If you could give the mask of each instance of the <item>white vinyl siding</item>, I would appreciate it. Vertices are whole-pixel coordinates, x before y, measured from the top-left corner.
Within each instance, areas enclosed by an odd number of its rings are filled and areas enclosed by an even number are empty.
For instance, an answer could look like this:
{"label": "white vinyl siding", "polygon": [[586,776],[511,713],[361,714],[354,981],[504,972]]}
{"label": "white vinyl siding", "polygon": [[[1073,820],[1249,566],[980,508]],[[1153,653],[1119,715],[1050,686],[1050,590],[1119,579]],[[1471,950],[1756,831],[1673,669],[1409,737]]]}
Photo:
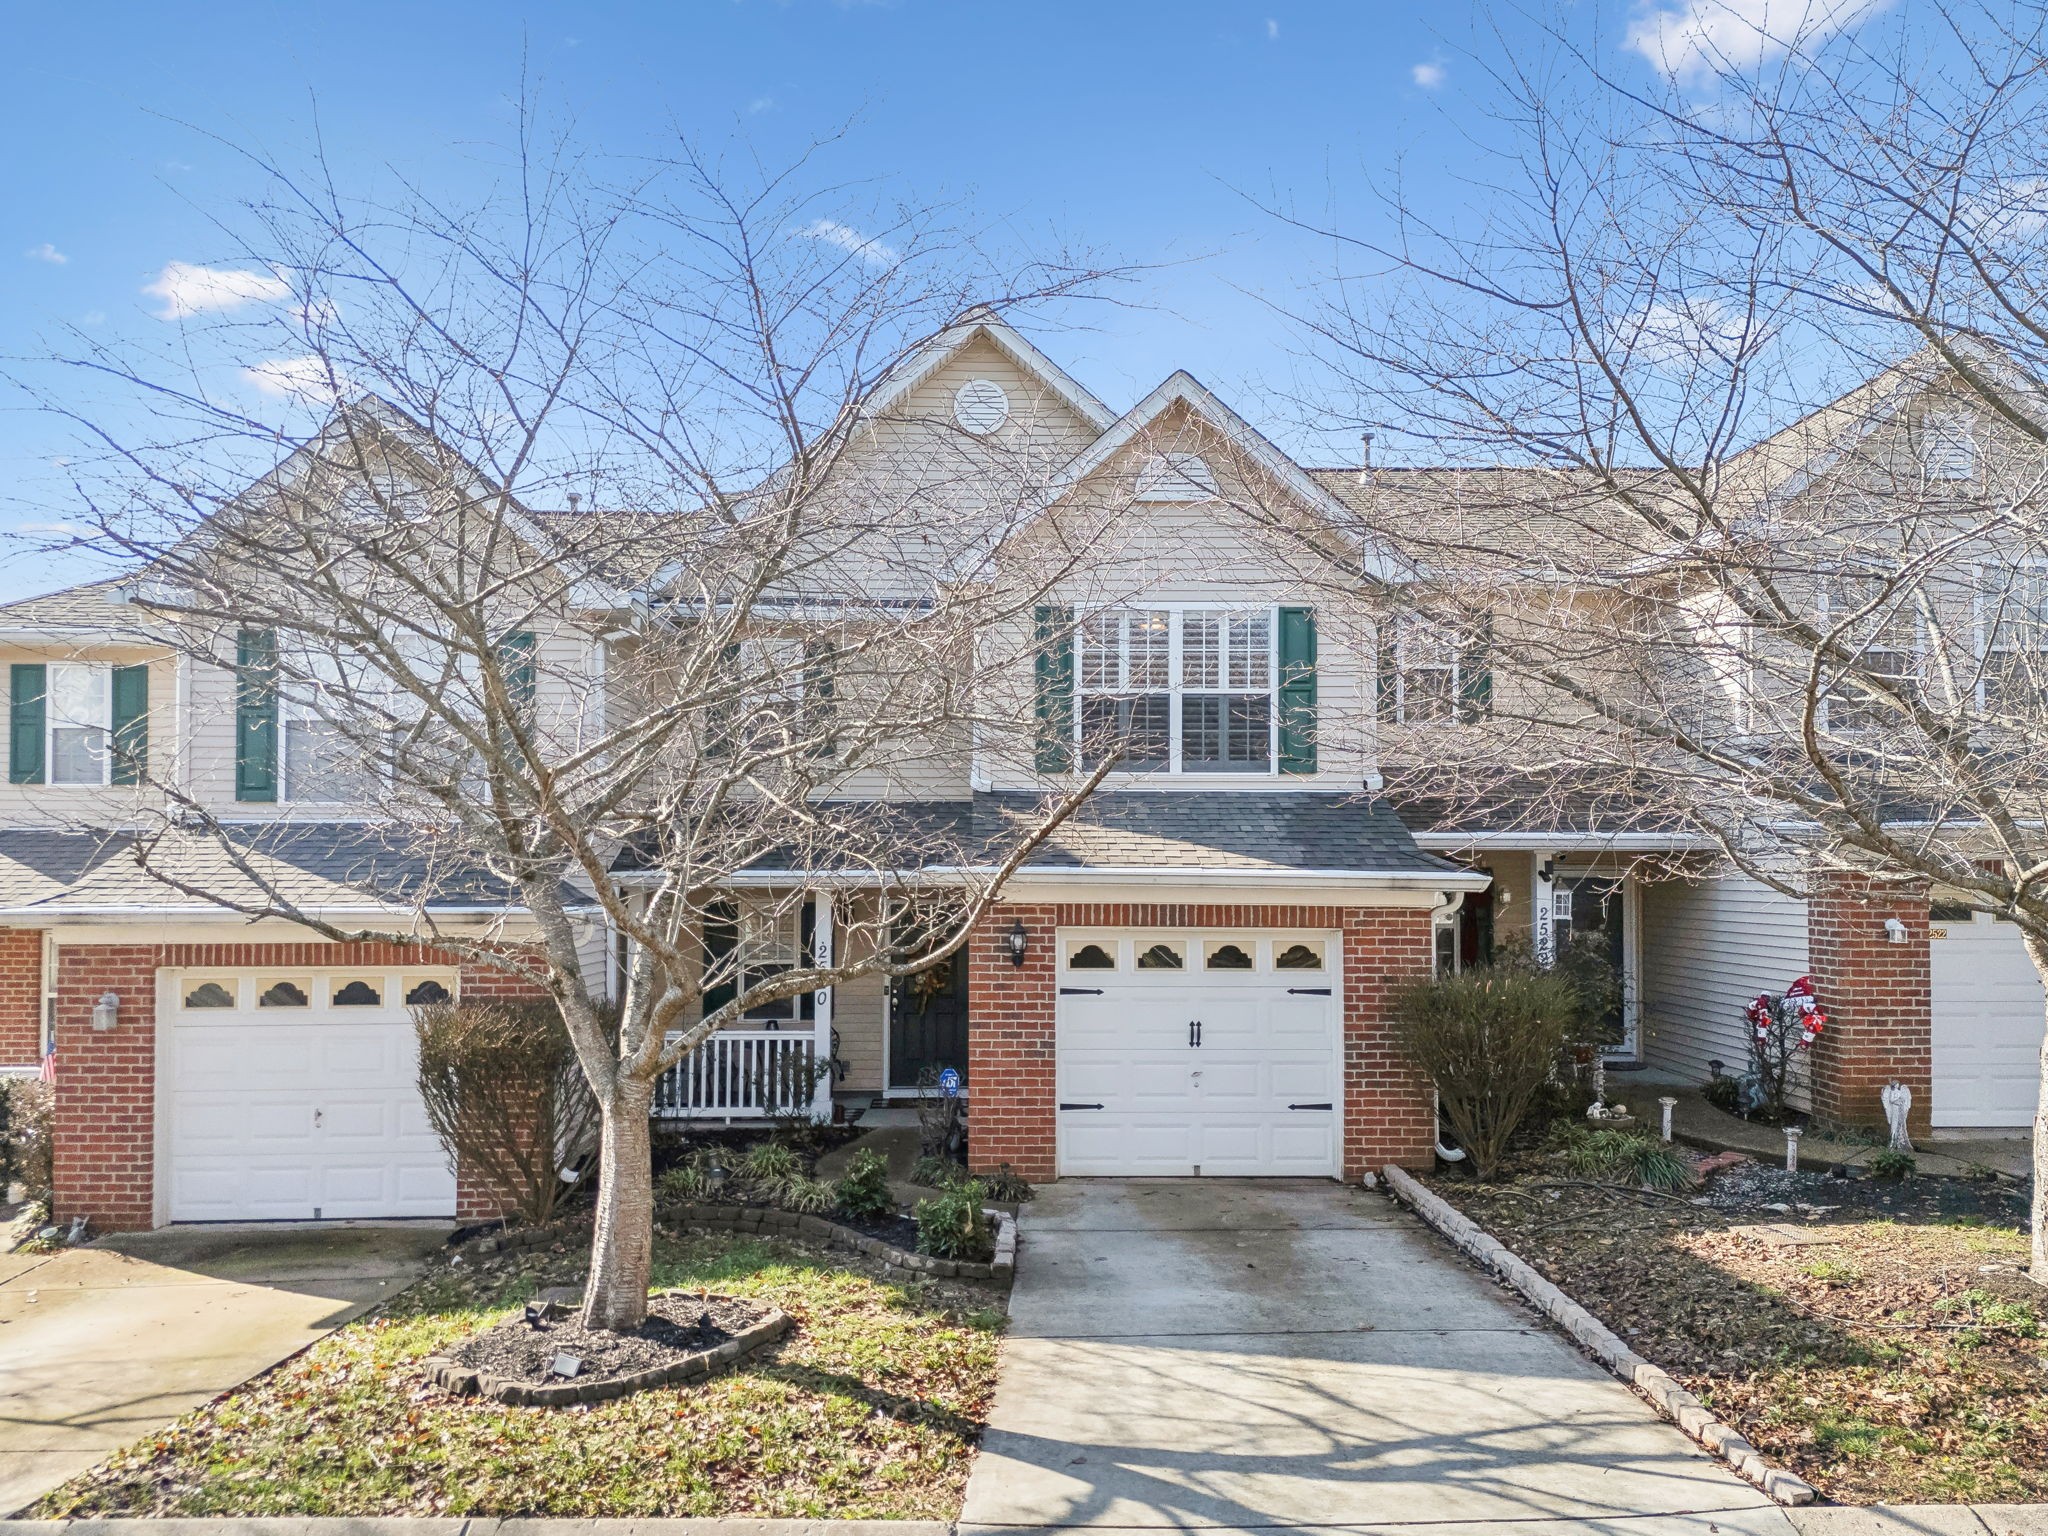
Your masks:
{"label": "white vinyl siding", "polygon": [[[1709,1060],[1720,1059],[1729,1075],[1740,1075],[1747,1063],[1747,1032],[1742,1010],[1760,991],[1779,991],[1809,968],[1806,905],[1746,876],[1734,875],[1701,883],[1659,882],[1642,887],[1642,980],[1646,1065],[1654,1072],[1693,1085],[1709,1078]],[[1803,1108],[1809,1103],[1804,1077],[1796,1079],[1791,1101]]]}

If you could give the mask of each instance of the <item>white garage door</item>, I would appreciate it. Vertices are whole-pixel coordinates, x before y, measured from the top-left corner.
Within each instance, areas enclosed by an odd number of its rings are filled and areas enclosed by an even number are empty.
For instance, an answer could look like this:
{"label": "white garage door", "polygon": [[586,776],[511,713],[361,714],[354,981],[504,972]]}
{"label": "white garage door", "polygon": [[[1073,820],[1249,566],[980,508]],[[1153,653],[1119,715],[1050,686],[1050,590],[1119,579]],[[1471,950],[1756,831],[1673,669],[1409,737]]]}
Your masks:
{"label": "white garage door", "polygon": [[1337,945],[1332,935],[1155,931],[1060,933],[1057,1011],[1058,1170],[1063,1175],[1187,1176],[1336,1176],[1340,1170],[1341,1078]]}
{"label": "white garage door", "polygon": [[416,1091],[416,1043],[405,1000],[447,997],[453,978],[428,973],[184,973],[166,973],[161,994],[171,1016],[168,1064],[168,1206],[172,1221],[446,1217],[455,1211],[455,1180]]}
{"label": "white garage door", "polygon": [[2019,1127],[2031,1125],[2035,1116],[2044,1025],[2044,992],[2015,926],[1982,917],[1936,923],[1931,949],[1932,1047],[1932,1124],[1938,1127]]}

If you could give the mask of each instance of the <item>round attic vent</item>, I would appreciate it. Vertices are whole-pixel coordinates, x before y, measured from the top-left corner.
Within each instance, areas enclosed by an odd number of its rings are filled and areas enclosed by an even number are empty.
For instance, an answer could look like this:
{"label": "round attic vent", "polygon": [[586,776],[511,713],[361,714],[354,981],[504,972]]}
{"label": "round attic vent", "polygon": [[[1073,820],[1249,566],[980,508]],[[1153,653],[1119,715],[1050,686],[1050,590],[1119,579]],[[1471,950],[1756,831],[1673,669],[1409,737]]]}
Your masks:
{"label": "round attic vent", "polygon": [[977,436],[991,434],[1005,423],[1009,413],[1009,401],[1003,388],[993,380],[978,378],[963,383],[956,392],[954,403],[954,417],[963,430]]}

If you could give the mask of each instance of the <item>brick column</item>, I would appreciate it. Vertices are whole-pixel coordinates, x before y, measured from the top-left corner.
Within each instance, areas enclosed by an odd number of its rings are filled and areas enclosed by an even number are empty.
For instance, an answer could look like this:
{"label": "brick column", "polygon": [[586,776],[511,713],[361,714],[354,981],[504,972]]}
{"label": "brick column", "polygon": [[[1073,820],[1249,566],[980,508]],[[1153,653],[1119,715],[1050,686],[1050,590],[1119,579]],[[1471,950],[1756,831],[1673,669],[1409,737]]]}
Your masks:
{"label": "brick column", "polygon": [[[159,951],[153,946],[89,946],[60,949],[54,1015],[57,1061],[54,1162],[55,1216],[62,1222],[83,1214],[97,1231],[140,1229],[152,1226],[154,1181],[156,978]],[[110,1032],[92,1029],[92,1008],[107,990],[119,995],[119,1026]]]}
{"label": "brick column", "polygon": [[1432,936],[1428,910],[1357,908],[1342,913],[1345,1112],[1343,1178],[1351,1182],[1390,1163],[1422,1169],[1431,1165],[1436,1134],[1429,1083],[1396,1053],[1387,1016],[1387,998],[1395,986],[1431,972]]}
{"label": "brick column", "polygon": [[[1931,995],[1928,897],[1924,890],[1902,890],[1852,874],[1829,875],[1810,897],[1807,908],[1810,973],[1830,1021],[1810,1053],[1813,1111],[1822,1122],[1883,1127],[1886,1122],[1878,1095],[1888,1081],[1903,1081],[1914,1093],[1909,1125],[1914,1136],[1929,1135],[1931,1102]],[[1887,938],[1886,919],[1896,919],[1906,927],[1906,942],[1894,943]]]}
{"label": "brick column", "polygon": [[[1059,909],[1049,904],[993,907],[968,941],[970,1027],[969,1032],[970,1156],[974,1172],[996,1172],[1006,1162],[1016,1174],[1037,1183],[1055,1178],[1057,1119],[1055,1096],[1055,934]],[[1024,965],[1012,964],[1006,935],[1021,920],[1030,936]]]}
{"label": "brick column", "polygon": [[40,1061],[43,1005],[43,931],[39,929],[0,929],[0,1066],[34,1065]]}

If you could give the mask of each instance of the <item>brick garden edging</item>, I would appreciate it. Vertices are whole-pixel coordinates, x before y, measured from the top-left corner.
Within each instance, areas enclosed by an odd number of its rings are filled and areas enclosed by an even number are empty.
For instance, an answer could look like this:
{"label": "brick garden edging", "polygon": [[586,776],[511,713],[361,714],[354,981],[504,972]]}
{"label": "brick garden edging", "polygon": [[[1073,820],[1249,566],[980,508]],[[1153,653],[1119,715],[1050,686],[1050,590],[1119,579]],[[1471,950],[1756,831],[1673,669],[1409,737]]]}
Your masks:
{"label": "brick garden edging", "polygon": [[1630,1386],[1679,1429],[1781,1505],[1805,1505],[1817,1498],[1817,1491],[1799,1476],[1767,1461],[1740,1433],[1715,1418],[1705,1406],[1666,1372],[1633,1352],[1617,1335],[1492,1236],[1398,1167],[1388,1166],[1382,1174],[1391,1190],[1457,1247],[1545,1314],[1609,1371]]}
{"label": "brick garden edging", "polygon": [[[652,1388],[698,1379],[730,1366],[781,1338],[792,1327],[792,1320],[780,1310],[771,1308],[768,1316],[708,1350],[693,1353],[676,1362],[602,1380],[538,1384],[483,1372],[443,1356],[428,1356],[422,1363],[430,1380],[444,1389],[462,1396],[483,1395],[513,1406],[553,1407],[613,1400]],[[696,1294],[688,1292],[666,1292],[661,1295]]]}
{"label": "brick garden edging", "polygon": [[1013,1215],[995,1208],[984,1209],[996,1228],[994,1257],[990,1263],[950,1260],[912,1252],[820,1217],[761,1207],[716,1205],[683,1205],[664,1208],[656,1213],[690,1226],[806,1237],[883,1260],[888,1278],[900,1280],[922,1276],[990,1281],[1007,1287],[1014,1282],[1018,1230]]}

